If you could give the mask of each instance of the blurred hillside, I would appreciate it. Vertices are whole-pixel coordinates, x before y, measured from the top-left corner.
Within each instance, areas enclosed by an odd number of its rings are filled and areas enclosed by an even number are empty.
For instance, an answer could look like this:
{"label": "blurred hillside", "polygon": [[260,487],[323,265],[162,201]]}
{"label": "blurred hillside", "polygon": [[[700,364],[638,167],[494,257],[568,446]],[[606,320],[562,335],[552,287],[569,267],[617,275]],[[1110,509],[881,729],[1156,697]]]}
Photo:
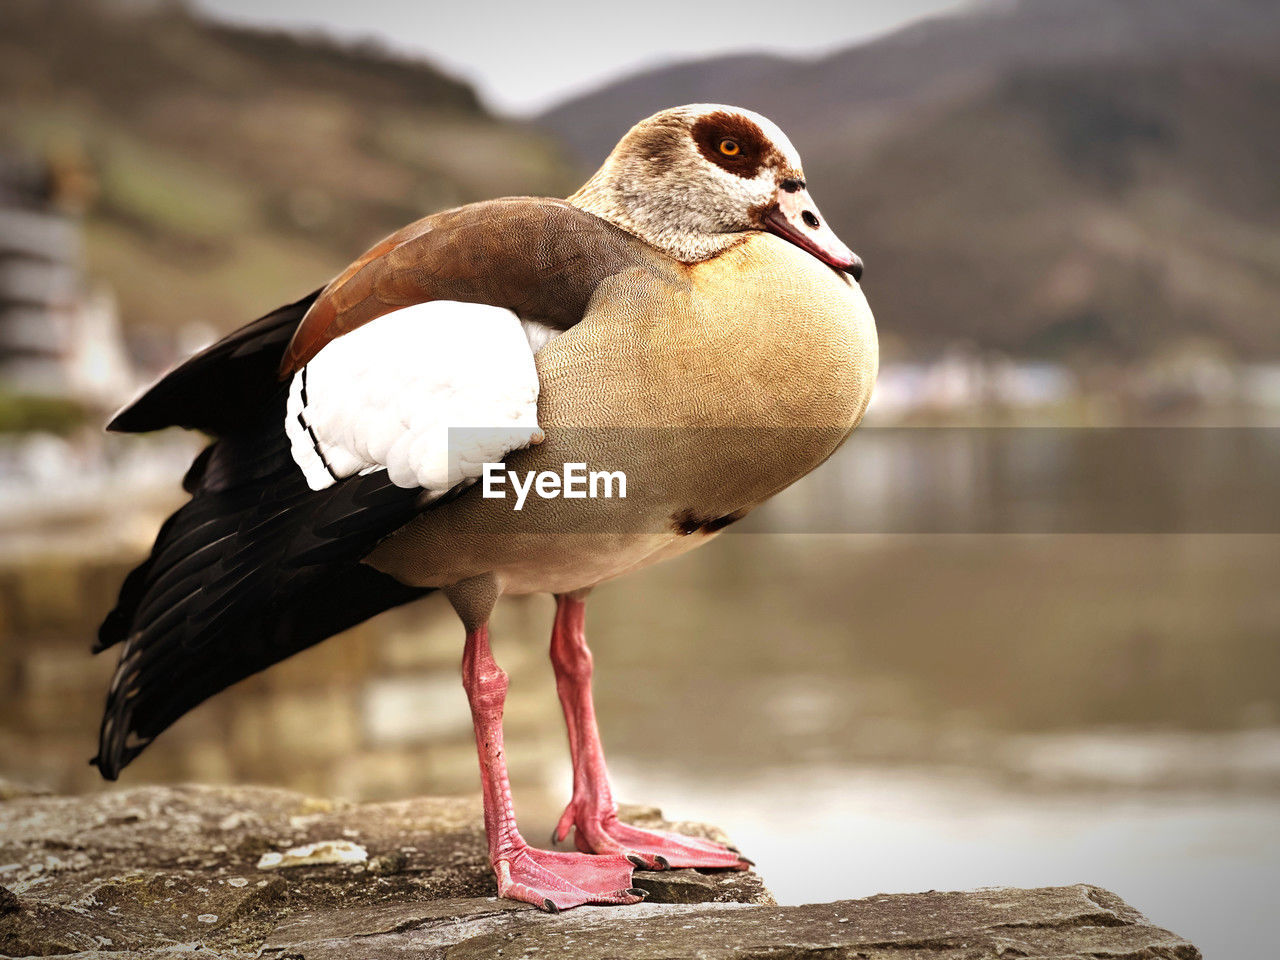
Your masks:
{"label": "blurred hillside", "polygon": [[636,119],[672,103],[709,100],[750,105],[777,120],[798,144],[822,209],[869,264],[866,285],[877,309],[888,359],[936,355],[955,343],[1068,362],[1101,354],[1121,361],[1196,351],[1230,361],[1280,358],[1280,186],[1273,173],[1280,165],[1280,5],[1255,0],[1023,0],[929,21],[814,61],[741,55],[645,72],[565,103],[531,126],[490,116],[469,87],[427,65],[324,39],[207,23],[176,4],[89,0],[11,0],[0,16],[0,147],[91,172],[85,251],[88,276],[108,281],[144,368],[168,361],[187,344],[156,347],[145,334],[189,326],[228,329],[320,283],[374,239],[429,211],[498,194],[568,192]]}
{"label": "blurred hillside", "polygon": [[815,196],[831,222],[868,263],[866,283],[891,355],[931,353],[954,341],[1026,355],[1068,358],[1103,354],[1123,360],[1187,347],[1243,358],[1280,357],[1280,184],[1274,174],[1280,163],[1280,5],[1261,0],[1021,0],[925,22],[874,42],[811,61],[759,56],[717,58],[642,73],[561,105],[539,119],[543,126],[564,139],[587,170],[598,162],[632,121],[674,102],[730,102],[759,109],[786,129],[803,155]]}
{"label": "blurred hillside", "polygon": [[567,192],[574,183],[550,137],[487,114],[470,87],[425,65],[391,58],[375,49],[343,47],[323,38],[254,31],[203,22],[177,4],[112,3],[107,0],[7,0],[0,12],[0,147],[88,169],[96,180],[85,239],[88,272],[115,287],[125,325],[132,331],[197,324],[227,330],[315,287],[380,236],[431,211],[493,195]]}

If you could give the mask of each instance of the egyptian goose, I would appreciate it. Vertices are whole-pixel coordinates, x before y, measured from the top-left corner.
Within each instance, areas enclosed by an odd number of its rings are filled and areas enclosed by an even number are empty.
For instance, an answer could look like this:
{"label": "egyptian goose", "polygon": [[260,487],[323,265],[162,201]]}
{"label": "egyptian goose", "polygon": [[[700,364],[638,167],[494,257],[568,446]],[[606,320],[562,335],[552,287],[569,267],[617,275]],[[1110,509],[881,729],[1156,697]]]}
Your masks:
{"label": "egyptian goose", "polygon": [[[631,128],[595,175],[569,199],[511,198],[478,203],[426,217],[379,243],[321,290],[251,323],[173,369],[113,419],[109,429],[136,433],[176,425],[214,436],[184,477],[190,500],[161,527],[150,557],[127,577],[95,649],[122,644],[94,762],[109,780],[176,719],[216,691],[380,612],[440,589],[466,626],[462,671],[479,753],[489,854],[500,894],[553,911],[585,903],[632,903],[643,897],[630,880],[634,867],[744,868],[748,862],[718,843],[633,828],[617,820],[590,695],[592,660],[584,639],[584,598],[594,585],[696,546],[826,460],[862,419],[877,371],[876,328],[858,284],[862,264],[823,221],[806,190],[800,159],[782,130],[751,110],[694,104],[660,112]],[[517,830],[503,756],[501,718],[508,681],[491,654],[487,622],[501,594],[554,593],[557,603],[550,653],[568,728],[575,788],[555,834],[562,841],[573,828],[578,853],[531,848]],[[516,507],[490,466],[501,463],[513,476],[566,472],[561,497],[549,481]],[[565,466],[588,465],[618,489],[584,491]]]}

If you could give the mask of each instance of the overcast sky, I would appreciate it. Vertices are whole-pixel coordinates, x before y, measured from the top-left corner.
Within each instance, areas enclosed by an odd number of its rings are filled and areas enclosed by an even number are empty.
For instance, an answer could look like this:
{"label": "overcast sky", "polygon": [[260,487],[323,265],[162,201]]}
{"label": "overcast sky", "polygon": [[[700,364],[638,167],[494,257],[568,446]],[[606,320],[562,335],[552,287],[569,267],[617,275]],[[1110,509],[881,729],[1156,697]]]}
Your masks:
{"label": "overcast sky", "polygon": [[881,34],[912,20],[961,5],[962,0],[737,0],[733,3],[710,3],[699,0],[637,0],[622,4],[590,3],[565,4],[528,0],[306,0],[194,0],[199,7],[226,20],[291,27],[319,28],[348,39],[375,37],[393,48],[424,56],[475,85],[492,108],[511,113],[529,113],[612,78],[654,64],[726,52],[767,51],[816,55]]}

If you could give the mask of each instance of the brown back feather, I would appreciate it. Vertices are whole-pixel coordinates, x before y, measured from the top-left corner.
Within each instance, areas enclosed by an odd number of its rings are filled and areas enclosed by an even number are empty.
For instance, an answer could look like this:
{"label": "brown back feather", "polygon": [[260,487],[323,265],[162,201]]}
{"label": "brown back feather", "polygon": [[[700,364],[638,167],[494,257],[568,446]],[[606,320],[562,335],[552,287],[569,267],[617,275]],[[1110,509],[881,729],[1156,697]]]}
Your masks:
{"label": "brown back feather", "polygon": [[330,341],[378,317],[404,307],[434,300],[452,300],[488,304],[513,310],[522,319],[533,319],[563,330],[579,322],[600,280],[632,267],[671,269],[669,258],[619,228],[564,201],[545,198],[509,198],[477,203],[429,216],[406,227],[374,246],[326,287],[300,323],[282,359],[279,374],[282,379],[299,370]]}

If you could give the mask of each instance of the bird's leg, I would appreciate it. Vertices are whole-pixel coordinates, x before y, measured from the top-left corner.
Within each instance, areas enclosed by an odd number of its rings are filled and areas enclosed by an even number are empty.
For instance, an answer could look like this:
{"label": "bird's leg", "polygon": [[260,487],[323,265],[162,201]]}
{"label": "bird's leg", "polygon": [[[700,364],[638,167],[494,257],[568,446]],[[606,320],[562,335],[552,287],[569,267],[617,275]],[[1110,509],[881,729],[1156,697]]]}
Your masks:
{"label": "bird's leg", "polygon": [[628,904],[643,900],[643,892],[630,887],[634,864],[624,856],[600,857],[530,848],[517,829],[503,748],[502,715],[509,680],[491,655],[487,622],[468,630],[462,666],[463,680],[471,709],[481,771],[485,827],[488,839],[490,862],[497,878],[499,896],[528,902],[551,912],[587,903]]}
{"label": "bird's leg", "polygon": [[723,845],[708,840],[636,828],[620,821],[612,794],[595,716],[591,687],[593,659],[584,639],[585,603],[579,595],[557,595],[557,609],[550,650],[559,694],[567,724],[574,775],[573,796],[556,828],[555,841],[562,841],[573,826],[578,849],[599,854],[619,854],[637,859],[650,868],[681,867],[713,867],[745,869],[751,864]]}

